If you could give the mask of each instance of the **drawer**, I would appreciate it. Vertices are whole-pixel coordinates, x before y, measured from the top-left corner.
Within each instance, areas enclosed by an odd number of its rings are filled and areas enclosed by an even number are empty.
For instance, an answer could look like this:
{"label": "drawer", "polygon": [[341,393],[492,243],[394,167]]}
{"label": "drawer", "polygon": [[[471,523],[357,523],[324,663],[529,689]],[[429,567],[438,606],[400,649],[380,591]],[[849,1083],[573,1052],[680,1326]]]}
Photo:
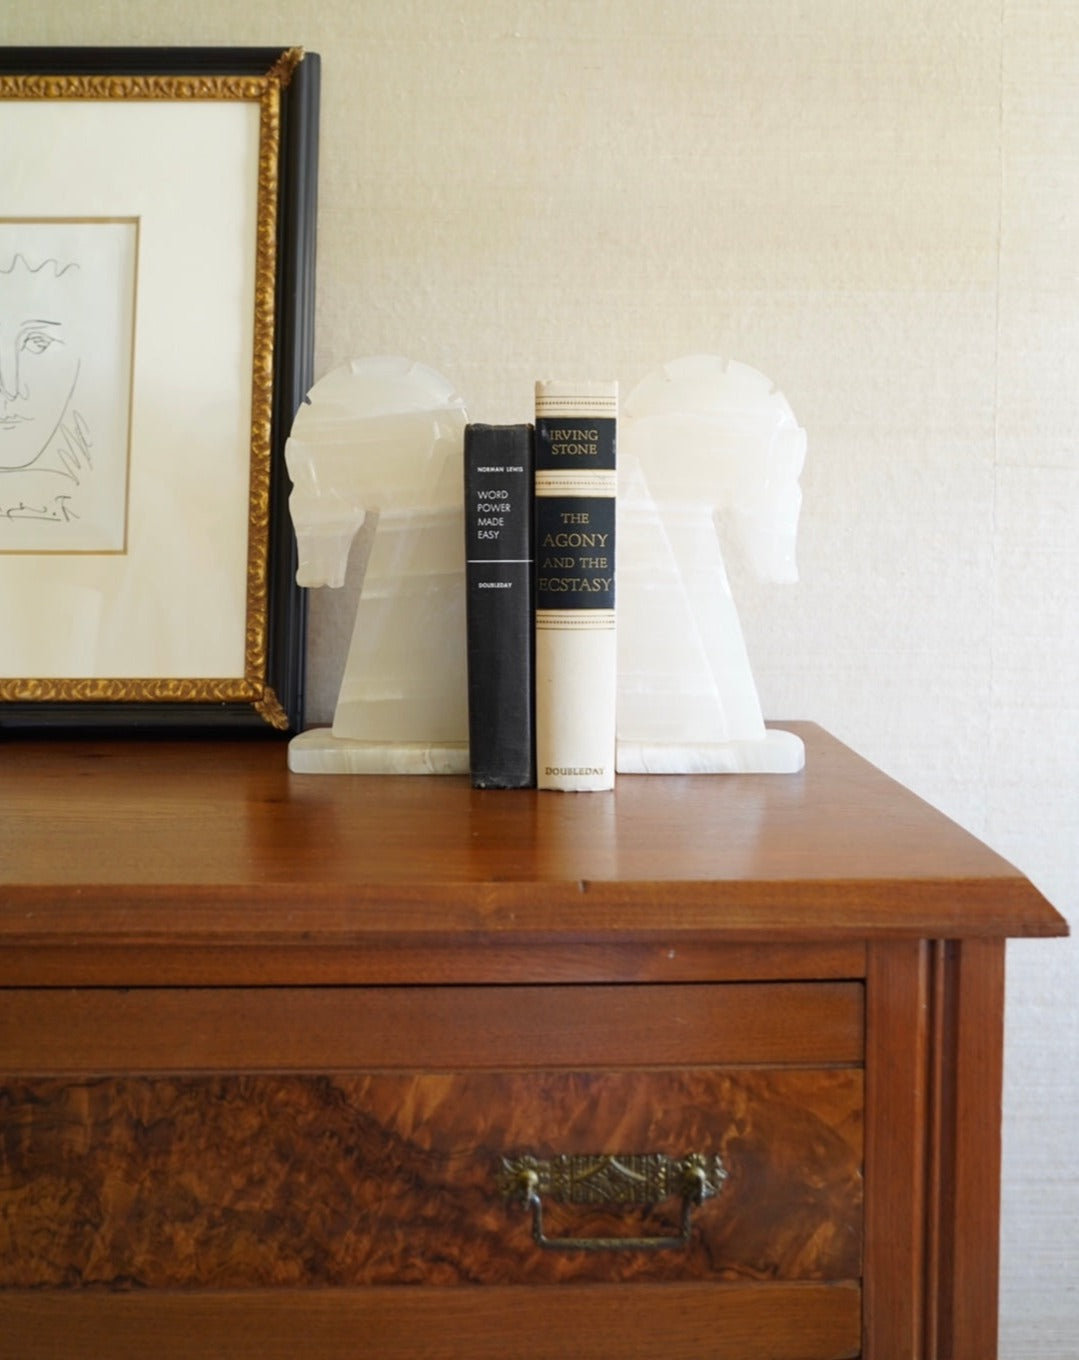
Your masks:
{"label": "drawer", "polygon": [[[513,1283],[619,1279],[840,1280],[860,1275],[862,1080],[852,1069],[676,1071],[129,1077],[8,1084],[3,1093],[3,1161],[0,1170],[0,1286],[200,1286]],[[684,1203],[673,1169],[692,1156],[723,1168],[710,1182],[716,1193],[693,1207],[688,1242],[675,1248],[627,1250],[616,1239],[678,1238]],[[596,1166],[594,1202],[562,1203],[569,1172],[565,1158],[615,1157],[613,1173]],[[536,1245],[533,1217],[510,1183],[529,1158],[540,1165],[543,1231],[552,1245]],[[625,1201],[636,1176],[647,1192],[650,1166],[662,1200]],[[561,1247],[566,1238],[612,1240],[604,1251]]]}
{"label": "drawer", "polygon": [[[0,1090],[0,1291],[33,1314],[32,1291],[69,1301],[81,1317],[123,1289],[174,1307],[177,1290],[229,1312],[249,1298],[291,1298],[298,1317],[327,1289],[359,1309],[389,1310],[384,1354],[415,1354],[426,1298],[485,1299],[475,1315],[545,1299],[564,1321],[589,1297],[614,1320],[629,1300],[653,1295],[661,1315],[703,1305],[716,1322],[760,1312],[752,1326],[769,1356],[832,1357],[857,1354],[860,1320],[864,1082],[860,983],[695,986],[87,992],[27,992],[19,1026],[11,992],[0,1003],[10,1070]],[[666,1350],[744,1360],[756,1353],[734,1328],[738,1349]],[[562,1336],[562,1356],[590,1353]]]}

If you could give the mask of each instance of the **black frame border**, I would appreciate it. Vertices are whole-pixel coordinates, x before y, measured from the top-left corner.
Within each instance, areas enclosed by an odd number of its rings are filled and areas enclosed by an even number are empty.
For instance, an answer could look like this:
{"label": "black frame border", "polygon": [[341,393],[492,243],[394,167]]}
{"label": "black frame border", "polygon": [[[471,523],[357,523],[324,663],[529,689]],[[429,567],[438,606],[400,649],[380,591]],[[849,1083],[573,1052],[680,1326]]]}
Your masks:
{"label": "black frame border", "polygon": [[[294,415],[313,384],[318,156],[321,67],[319,55],[304,51],[281,92],[278,176],[277,237],[266,624],[267,638],[265,682],[287,719],[287,727],[275,726],[253,702],[29,701],[0,702],[0,736],[62,734],[102,734],[287,737],[302,729],[305,687],[307,611],[306,593],[296,583],[297,554],[288,504],[289,485],[283,452]],[[24,47],[0,49],[0,75],[265,76],[295,48]]]}

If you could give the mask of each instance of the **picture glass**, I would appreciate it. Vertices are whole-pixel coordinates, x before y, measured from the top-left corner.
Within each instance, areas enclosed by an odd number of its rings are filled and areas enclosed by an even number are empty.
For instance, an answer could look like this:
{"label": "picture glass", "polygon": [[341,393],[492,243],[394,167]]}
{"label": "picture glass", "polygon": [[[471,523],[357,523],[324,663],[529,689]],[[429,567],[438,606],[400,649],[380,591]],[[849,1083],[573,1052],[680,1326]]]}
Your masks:
{"label": "picture glass", "polygon": [[102,101],[18,102],[4,106],[6,159],[12,161],[0,227],[0,356],[3,367],[4,403],[0,435],[0,677],[70,678],[244,679],[246,662],[259,141],[259,103],[228,100],[188,103],[164,99],[141,103]]}
{"label": "picture glass", "polygon": [[0,221],[0,553],[123,553],[126,549],[138,221],[134,220],[42,220]]}

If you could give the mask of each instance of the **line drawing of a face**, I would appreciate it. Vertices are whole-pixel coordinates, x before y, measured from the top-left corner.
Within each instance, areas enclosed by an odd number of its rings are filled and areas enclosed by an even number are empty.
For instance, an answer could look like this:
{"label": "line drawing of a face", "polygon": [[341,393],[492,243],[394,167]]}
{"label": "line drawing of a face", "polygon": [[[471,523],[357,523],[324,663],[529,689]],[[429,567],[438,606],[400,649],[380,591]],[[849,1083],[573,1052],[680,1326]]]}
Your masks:
{"label": "line drawing of a face", "polygon": [[72,323],[72,282],[79,272],[77,263],[63,266],[51,258],[33,267],[22,254],[16,254],[6,269],[0,267],[0,471],[11,471],[31,467],[46,449],[64,418],[77,383],[81,359]]}

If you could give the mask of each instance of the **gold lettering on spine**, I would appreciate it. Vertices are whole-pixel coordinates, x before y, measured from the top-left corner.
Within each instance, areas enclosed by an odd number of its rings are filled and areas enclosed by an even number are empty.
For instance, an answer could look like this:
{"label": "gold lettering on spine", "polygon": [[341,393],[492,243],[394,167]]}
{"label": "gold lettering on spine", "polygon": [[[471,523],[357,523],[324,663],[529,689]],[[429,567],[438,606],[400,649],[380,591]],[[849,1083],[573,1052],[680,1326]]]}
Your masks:
{"label": "gold lettering on spine", "polygon": [[608,534],[604,532],[579,533],[575,532],[564,532],[555,534],[549,533],[544,536],[543,547],[560,548],[603,548],[607,546]]}

